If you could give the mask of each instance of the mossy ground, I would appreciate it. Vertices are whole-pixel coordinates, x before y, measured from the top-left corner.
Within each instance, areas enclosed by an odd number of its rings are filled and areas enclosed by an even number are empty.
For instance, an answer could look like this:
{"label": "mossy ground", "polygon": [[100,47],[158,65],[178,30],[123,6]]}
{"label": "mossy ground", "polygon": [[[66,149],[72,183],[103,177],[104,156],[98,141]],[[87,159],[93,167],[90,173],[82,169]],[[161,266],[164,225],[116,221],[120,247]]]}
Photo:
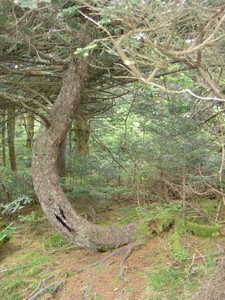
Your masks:
{"label": "mossy ground", "polygon": [[[156,227],[156,234],[148,236],[143,246],[138,250],[134,251],[125,263],[123,271],[123,275],[121,279],[121,260],[124,254],[110,258],[105,264],[100,261],[109,253],[100,253],[79,249],[74,245],[69,244],[61,235],[54,231],[42,214],[39,208],[35,207],[37,217],[32,227],[30,223],[33,217],[32,211],[24,212],[26,218],[10,220],[4,219],[5,224],[15,221],[16,231],[12,233],[9,241],[3,245],[0,254],[0,299],[17,300],[23,300],[36,289],[42,281],[49,280],[46,284],[63,282],[56,291],[52,287],[38,299],[58,299],[62,300],[75,299],[99,299],[107,300],[126,299],[154,300],[169,299],[189,300],[203,278],[213,267],[217,255],[225,241],[224,236],[207,236],[207,238],[192,234],[183,227],[183,222],[179,222],[167,232],[162,230],[174,220],[180,219],[181,213],[181,205],[175,204],[161,206],[154,204],[137,209],[135,205],[120,205],[116,202],[109,210],[97,213],[97,223],[113,223],[119,220],[123,223],[139,218],[159,221]],[[142,230],[147,230],[150,228],[145,226]],[[99,263],[94,266],[95,261]]]}

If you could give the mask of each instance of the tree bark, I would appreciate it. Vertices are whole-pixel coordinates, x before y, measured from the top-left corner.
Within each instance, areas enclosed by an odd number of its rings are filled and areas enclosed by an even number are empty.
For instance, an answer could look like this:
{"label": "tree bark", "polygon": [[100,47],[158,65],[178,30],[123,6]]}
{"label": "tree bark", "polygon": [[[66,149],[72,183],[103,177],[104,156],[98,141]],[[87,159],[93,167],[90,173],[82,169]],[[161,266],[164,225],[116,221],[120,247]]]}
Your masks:
{"label": "tree bark", "polygon": [[13,108],[9,108],[8,111],[7,122],[8,140],[9,153],[9,157],[11,168],[12,171],[15,172],[17,171],[17,165],[15,147],[15,109]]}
{"label": "tree bark", "polygon": [[33,148],[32,167],[32,171],[34,187],[41,204],[43,211],[53,226],[69,240],[87,249],[102,251],[115,247],[129,243],[135,240],[138,232],[138,221],[124,226],[110,226],[104,227],[93,224],[80,216],[73,208],[69,202],[59,182],[58,169],[57,163],[59,154],[59,149],[64,139],[73,119],[75,113],[81,101],[81,94],[87,77],[88,67],[87,63],[80,59],[75,66],[71,64],[63,81],[62,87],[48,117],[50,122],[49,128],[42,126]]}
{"label": "tree bark", "polygon": [[75,154],[77,158],[77,156],[81,156],[85,157],[89,156],[89,146],[88,141],[89,143],[89,137],[90,133],[89,126],[86,119],[78,116],[76,116],[75,119]]}
{"label": "tree bark", "polygon": [[26,131],[27,135],[26,147],[30,149],[32,149],[34,134],[34,117],[33,113],[29,113],[26,117],[25,122]]}
{"label": "tree bark", "polygon": [[61,144],[59,149],[58,164],[58,173],[60,177],[64,177],[66,173],[66,154],[67,138],[65,137]]}

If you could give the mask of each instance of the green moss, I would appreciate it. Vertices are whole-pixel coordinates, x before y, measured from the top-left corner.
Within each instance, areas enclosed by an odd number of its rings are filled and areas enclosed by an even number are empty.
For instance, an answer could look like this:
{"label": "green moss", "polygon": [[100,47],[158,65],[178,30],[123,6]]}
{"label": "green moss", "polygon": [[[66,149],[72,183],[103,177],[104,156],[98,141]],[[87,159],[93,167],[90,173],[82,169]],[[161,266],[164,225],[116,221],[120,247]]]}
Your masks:
{"label": "green moss", "polygon": [[138,228],[139,237],[145,237],[149,236],[152,237],[156,235],[160,235],[162,232],[167,231],[167,229],[171,227],[171,226],[174,222],[174,219],[171,217],[166,217],[168,218],[157,219],[149,221],[145,220],[143,220],[139,223]]}
{"label": "green moss", "polygon": [[143,221],[139,223],[138,228],[138,238],[146,237],[148,236],[152,236],[152,233],[149,227],[149,225],[147,221]]}
{"label": "green moss", "polygon": [[174,221],[173,217],[169,217],[162,219],[158,219],[156,222],[156,230],[155,228],[157,235],[159,235],[170,226],[174,223]]}
{"label": "green moss", "polygon": [[186,221],[186,225],[187,231],[198,236],[203,237],[208,237],[217,236],[221,233],[218,232],[221,230],[222,226],[214,225],[204,225],[188,221]]}

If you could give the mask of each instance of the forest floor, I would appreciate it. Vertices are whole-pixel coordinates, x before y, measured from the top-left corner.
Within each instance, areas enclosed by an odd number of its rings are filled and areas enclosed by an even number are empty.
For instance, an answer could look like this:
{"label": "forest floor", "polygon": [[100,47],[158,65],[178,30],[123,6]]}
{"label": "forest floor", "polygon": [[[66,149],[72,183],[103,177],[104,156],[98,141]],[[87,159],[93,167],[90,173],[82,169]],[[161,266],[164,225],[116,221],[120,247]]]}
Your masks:
{"label": "forest floor", "polygon": [[[59,234],[55,232],[43,215],[39,207],[35,206],[20,212],[20,216],[3,218],[9,223],[13,221],[16,228],[9,241],[0,247],[0,300],[18,300],[22,299],[31,300],[39,299],[44,300],[58,299],[63,300],[84,299],[109,300],[166,300],[173,299],[184,300],[191,299],[194,292],[215,267],[223,255],[225,248],[225,236],[205,238],[183,232],[181,236],[182,250],[176,256],[171,249],[171,236],[173,229],[148,239],[140,248],[133,251],[130,255],[125,250],[108,257],[109,253],[98,253],[80,249],[64,240]],[[95,222],[100,223],[106,223],[132,219],[137,204],[127,201],[118,201],[111,206],[89,207]],[[88,206],[84,202],[80,202],[77,208],[84,216]],[[155,210],[160,209],[155,204]],[[171,206],[172,210],[177,206]]]}

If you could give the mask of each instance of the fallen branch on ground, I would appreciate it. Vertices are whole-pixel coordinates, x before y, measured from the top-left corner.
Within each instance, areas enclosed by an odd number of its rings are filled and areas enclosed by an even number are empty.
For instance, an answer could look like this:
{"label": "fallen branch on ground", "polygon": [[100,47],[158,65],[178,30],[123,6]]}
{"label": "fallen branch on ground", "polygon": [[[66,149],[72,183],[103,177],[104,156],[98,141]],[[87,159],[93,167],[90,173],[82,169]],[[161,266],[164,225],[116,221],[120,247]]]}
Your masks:
{"label": "fallen branch on ground", "polygon": [[55,276],[51,275],[46,278],[41,280],[39,283],[37,288],[29,295],[24,299],[27,300],[35,300],[37,299],[44,294],[49,291],[53,292],[51,293],[56,293],[61,286],[65,284],[66,280],[66,278],[63,280],[59,282],[53,282],[48,285],[46,285],[46,281],[47,282]]}
{"label": "fallen branch on ground", "polygon": [[11,267],[6,269],[0,270],[0,273],[8,272],[9,271],[13,271],[19,269],[28,268],[33,266],[31,265],[21,265],[23,266]]}

